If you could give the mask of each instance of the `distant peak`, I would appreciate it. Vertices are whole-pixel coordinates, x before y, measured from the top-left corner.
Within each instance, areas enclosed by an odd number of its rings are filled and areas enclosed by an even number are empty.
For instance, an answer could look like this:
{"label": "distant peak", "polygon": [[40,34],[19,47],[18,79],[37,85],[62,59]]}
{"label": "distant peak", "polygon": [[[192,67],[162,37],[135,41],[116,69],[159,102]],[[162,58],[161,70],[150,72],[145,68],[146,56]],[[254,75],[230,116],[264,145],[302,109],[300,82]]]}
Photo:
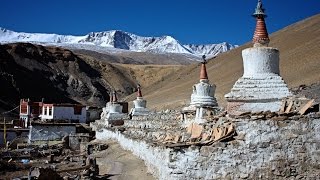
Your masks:
{"label": "distant peak", "polygon": [[0,31],[5,32],[9,31],[8,30],[2,27],[0,27]]}
{"label": "distant peak", "polygon": [[132,34],[121,30],[113,30],[115,34]]}
{"label": "distant peak", "polygon": [[169,40],[176,40],[171,36],[166,35],[164,36],[162,37]]}

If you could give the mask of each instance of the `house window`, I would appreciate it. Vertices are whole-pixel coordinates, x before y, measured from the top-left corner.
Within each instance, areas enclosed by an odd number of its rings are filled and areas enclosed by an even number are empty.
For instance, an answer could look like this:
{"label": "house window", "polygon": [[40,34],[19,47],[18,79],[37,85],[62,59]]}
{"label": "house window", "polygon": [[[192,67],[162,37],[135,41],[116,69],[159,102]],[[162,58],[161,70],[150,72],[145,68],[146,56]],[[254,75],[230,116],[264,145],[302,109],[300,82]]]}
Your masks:
{"label": "house window", "polygon": [[27,114],[27,106],[25,105],[21,105],[21,113],[26,114]]}
{"label": "house window", "polygon": [[75,106],[73,107],[74,109],[74,114],[77,115],[81,115],[82,113],[82,106]]}
{"label": "house window", "polygon": [[49,110],[48,115],[51,116],[52,114],[52,107],[49,107]]}

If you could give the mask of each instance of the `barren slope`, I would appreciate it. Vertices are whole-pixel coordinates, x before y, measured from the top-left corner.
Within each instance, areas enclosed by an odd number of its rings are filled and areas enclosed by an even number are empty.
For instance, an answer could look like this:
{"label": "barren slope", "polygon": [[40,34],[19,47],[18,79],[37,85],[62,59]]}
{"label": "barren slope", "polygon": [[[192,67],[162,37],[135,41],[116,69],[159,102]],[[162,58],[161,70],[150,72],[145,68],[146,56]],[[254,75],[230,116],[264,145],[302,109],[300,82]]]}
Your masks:
{"label": "barren slope", "polygon": [[166,53],[160,54],[162,53],[141,52],[125,51],[120,51],[116,53],[103,52],[99,52],[81,49],[72,49],[72,51],[82,56],[88,56],[95,59],[105,62],[110,63],[133,64],[138,64],[142,65],[145,64],[168,65],[186,65],[190,64],[195,63],[200,60],[200,58],[195,56],[186,54],[170,53]]}
{"label": "barren slope", "polygon": [[[294,24],[274,33],[270,37],[271,41],[270,46],[278,48],[280,51],[280,70],[281,75],[288,84],[290,88],[304,84],[308,85],[320,81],[320,14],[314,16]],[[173,108],[179,108],[185,104],[190,102],[190,97],[192,90],[192,85],[198,82],[199,74],[199,65],[189,65],[182,71],[178,71],[173,75],[167,78],[163,81],[151,87],[143,89],[144,94],[150,108],[163,109],[170,107]],[[224,94],[228,93],[234,83],[243,73],[241,51],[247,47],[252,46],[250,42],[246,44],[228,52],[221,54],[217,57],[209,61],[207,68],[210,82],[216,84],[217,87],[215,95],[219,102],[220,106],[224,106],[226,102],[223,98]]]}
{"label": "barren slope", "polygon": [[85,105],[96,106],[104,106],[109,99],[109,94],[111,90],[117,90],[119,98],[124,97],[134,92],[138,82],[145,87],[162,80],[168,75],[181,67],[177,65],[168,65],[164,66],[152,65],[145,66],[141,65],[128,65],[114,64],[89,56],[80,56],[67,49],[52,47],[46,47],[39,45],[35,45],[28,43],[14,43],[12,44],[0,45],[0,112],[5,111],[17,106],[20,98],[30,98],[35,101],[39,101],[44,97],[46,102],[53,102],[57,103],[62,102],[77,102]]}

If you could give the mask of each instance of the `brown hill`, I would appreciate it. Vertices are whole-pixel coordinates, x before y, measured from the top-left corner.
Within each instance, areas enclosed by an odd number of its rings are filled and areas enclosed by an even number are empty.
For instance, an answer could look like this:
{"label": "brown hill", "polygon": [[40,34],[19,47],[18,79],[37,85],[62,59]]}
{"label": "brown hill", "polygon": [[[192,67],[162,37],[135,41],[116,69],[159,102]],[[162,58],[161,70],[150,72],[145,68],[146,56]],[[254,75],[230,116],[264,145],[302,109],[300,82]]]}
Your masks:
{"label": "brown hill", "polygon": [[185,54],[169,53],[165,53],[161,54],[148,52],[142,52],[126,51],[114,53],[103,52],[99,52],[81,49],[73,49],[72,51],[80,55],[85,57],[89,57],[101,61],[109,63],[133,64],[142,65],[148,64],[163,65],[188,65],[194,63],[195,63],[200,60],[200,58],[190,55]]}
{"label": "brown hill", "polygon": [[[137,81],[144,86],[148,86],[153,83],[164,79],[162,77],[173,72],[181,66],[138,66],[132,65],[128,66],[117,64],[111,64],[89,56],[80,56],[75,54],[70,50],[54,47],[46,47],[39,45],[35,45],[28,43],[16,43],[11,44],[0,45],[0,111],[6,110],[18,106],[20,98],[31,98],[32,100],[39,101],[43,98],[48,102],[53,102],[58,103],[62,102],[81,103],[85,105],[98,106],[104,106],[109,99],[109,94],[110,90],[117,90],[120,98],[128,95],[135,91]],[[144,75],[145,71],[149,75]]]}
{"label": "brown hill", "polygon": [[[270,37],[271,41],[270,46],[278,48],[280,51],[280,71],[281,75],[287,83],[290,88],[304,84],[309,85],[320,81],[320,14],[314,16],[289,26],[277,32],[273,33]],[[148,102],[148,106],[155,109],[174,108],[179,108],[190,102],[190,97],[192,90],[192,85],[198,82],[199,74],[199,65],[190,65],[185,67],[183,71],[178,71],[164,80],[151,87],[142,89]],[[241,51],[247,47],[252,46],[250,42],[246,44],[228,52],[221,54],[217,57],[209,61],[207,68],[210,82],[216,84],[217,87],[215,95],[221,107],[225,105],[224,94],[228,93],[234,83],[243,73]],[[133,99],[132,95],[129,99]]]}

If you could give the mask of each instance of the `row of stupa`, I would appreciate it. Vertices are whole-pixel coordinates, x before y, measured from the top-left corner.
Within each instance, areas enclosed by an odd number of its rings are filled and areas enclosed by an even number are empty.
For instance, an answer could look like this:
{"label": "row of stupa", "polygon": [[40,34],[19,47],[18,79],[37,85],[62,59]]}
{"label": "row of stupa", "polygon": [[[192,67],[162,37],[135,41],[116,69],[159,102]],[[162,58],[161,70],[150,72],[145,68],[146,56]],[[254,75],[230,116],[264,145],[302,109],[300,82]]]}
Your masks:
{"label": "row of stupa", "polygon": [[[279,110],[281,106],[282,100],[284,98],[292,95],[283,79],[279,74],[279,50],[272,47],[267,47],[270,41],[267,30],[265,20],[266,15],[261,0],[259,0],[253,16],[256,20],[256,26],[253,38],[253,47],[242,50],[243,66],[244,72],[242,77],[238,79],[232,88],[230,93],[226,94],[225,97],[227,101],[227,112],[230,114],[237,114],[245,112],[253,112],[268,111],[275,112]],[[217,103],[214,97],[215,86],[209,84],[205,65],[206,61],[204,60],[201,66],[200,77],[200,83],[194,85],[194,90],[191,96],[191,101],[190,106],[185,109],[196,107],[196,121],[201,122],[202,112],[203,108],[213,107],[217,105]]]}
{"label": "row of stupa", "polygon": [[[108,120],[106,122],[110,121],[115,120],[127,119],[128,118],[127,114],[123,112],[123,107],[122,105],[118,100],[117,96],[116,91],[113,91],[111,95],[110,93],[110,100],[103,109],[102,116],[101,114],[101,119],[106,120]],[[148,115],[150,111],[146,108],[146,103],[147,103],[145,99],[143,99],[140,85],[138,85],[137,88],[137,96],[136,100],[133,101],[134,105],[134,107],[130,110],[129,115],[132,119],[132,116],[143,116]]]}
{"label": "row of stupa", "polygon": [[[227,112],[230,114],[236,114],[244,112],[253,112],[268,111],[275,112],[279,110],[281,106],[282,99],[292,95],[284,81],[279,74],[279,50],[268,46],[270,40],[268,34],[265,22],[266,15],[261,0],[258,0],[257,6],[253,15],[256,20],[256,27],[253,38],[253,47],[242,50],[243,66],[244,72],[242,77],[238,79],[231,90],[231,92],[225,95],[227,102]],[[210,84],[207,73],[205,56],[202,61],[200,72],[200,82],[193,86],[193,92],[191,96],[191,101],[189,106],[184,108],[182,112],[195,111],[195,122],[202,123],[205,121],[203,117],[205,109],[213,109],[218,107],[218,105],[214,95],[216,87]],[[146,101],[142,97],[140,86],[138,86],[138,96],[134,103],[134,107],[129,114],[134,115],[147,115],[149,111],[146,108]],[[116,99],[116,94],[114,93],[111,101],[108,114],[106,119],[112,119],[112,117],[121,118],[121,108]]]}

